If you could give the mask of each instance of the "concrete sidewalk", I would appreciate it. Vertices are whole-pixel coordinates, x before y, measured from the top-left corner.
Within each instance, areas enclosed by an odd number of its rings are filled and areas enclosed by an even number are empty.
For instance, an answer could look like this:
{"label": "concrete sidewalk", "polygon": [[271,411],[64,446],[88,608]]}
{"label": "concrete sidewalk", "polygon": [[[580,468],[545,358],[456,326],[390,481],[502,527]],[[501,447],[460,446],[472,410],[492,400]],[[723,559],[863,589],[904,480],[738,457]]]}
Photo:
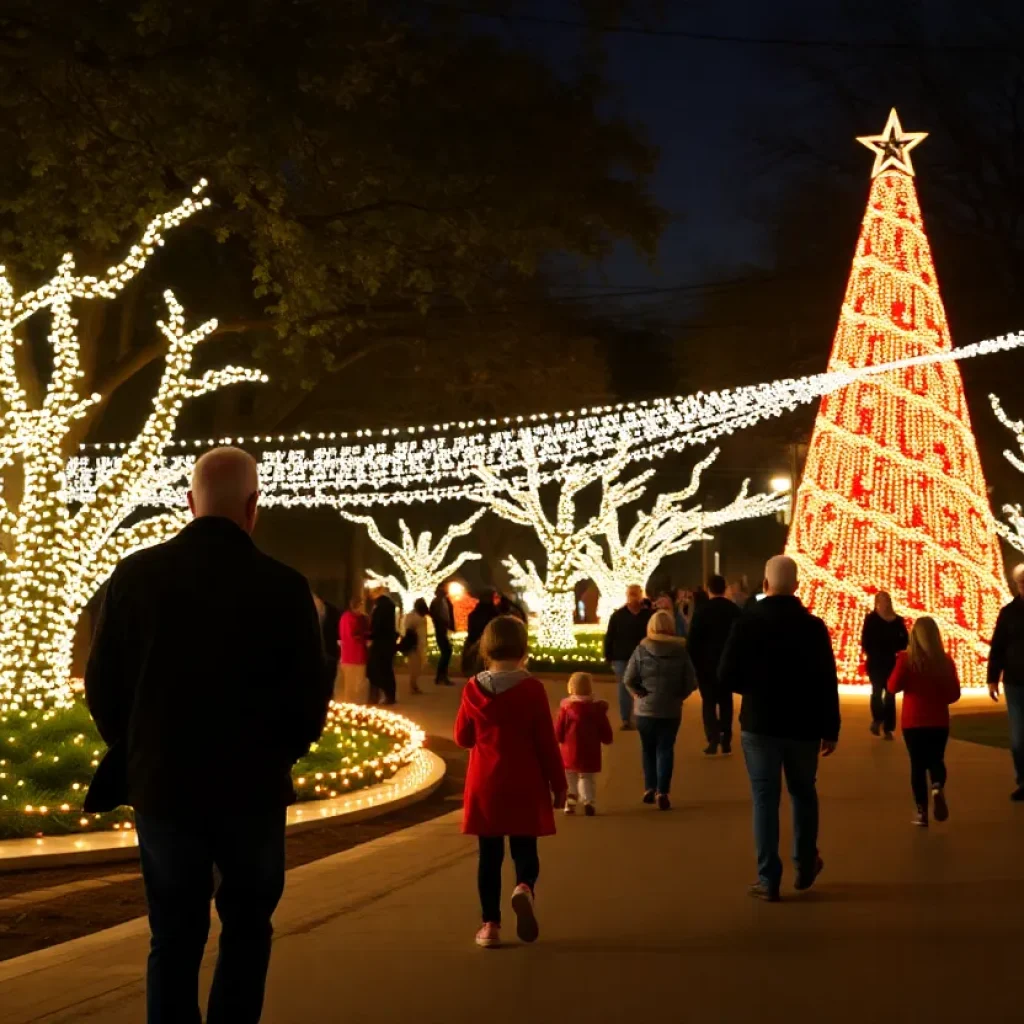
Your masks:
{"label": "concrete sidewalk", "polygon": [[[269,1024],[414,1020],[431,1024],[471,1022],[668,1020],[729,1021],[1020,1021],[1022,1016],[1018,986],[1024,904],[1024,809],[1010,805],[1011,776],[1008,753],[954,742],[949,754],[951,821],[926,831],[912,828],[906,750],[870,738],[865,700],[846,700],[841,751],[821,769],[824,873],[818,889],[801,897],[787,888],[782,905],[757,904],[744,894],[753,872],[749,797],[741,758],[703,758],[697,701],[690,699],[677,752],[676,808],[666,815],[641,805],[637,734],[617,734],[600,781],[600,816],[559,820],[559,835],[542,843],[538,911],[543,931],[538,945],[481,952],[472,943],[477,921],[474,842],[459,835],[459,812],[292,871],[279,913],[265,1020]],[[73,1021],[136,1024],[144,1019],[142,978],[147,944],[146,922],[135,923],[0,965],[0,1023]],[[447,690],[401,708],[434,731],[450,723],[458,694]]]}

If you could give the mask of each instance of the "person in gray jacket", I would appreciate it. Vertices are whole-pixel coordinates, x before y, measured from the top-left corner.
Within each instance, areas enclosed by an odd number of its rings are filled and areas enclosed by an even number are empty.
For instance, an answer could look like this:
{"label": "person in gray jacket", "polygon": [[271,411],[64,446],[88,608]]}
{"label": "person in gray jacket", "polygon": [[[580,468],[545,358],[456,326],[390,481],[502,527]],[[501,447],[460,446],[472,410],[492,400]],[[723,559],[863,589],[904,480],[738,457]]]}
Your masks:
{"label": "person in gray jacket", "polygon": [[645,788],[643,803],[656,804],[660,810],[669,810],[671,805],[669,796],[674,764],[674,746],[681,723],[683,701],[698,687],[695,672],[686,649],[686,639],[676,635],[674,617],[669,611],[660,610],[652,616],[647,627],[647,636],[636,649],[630,659],[623,677],[624,686],[635,696],[635,715],[641,742]]}

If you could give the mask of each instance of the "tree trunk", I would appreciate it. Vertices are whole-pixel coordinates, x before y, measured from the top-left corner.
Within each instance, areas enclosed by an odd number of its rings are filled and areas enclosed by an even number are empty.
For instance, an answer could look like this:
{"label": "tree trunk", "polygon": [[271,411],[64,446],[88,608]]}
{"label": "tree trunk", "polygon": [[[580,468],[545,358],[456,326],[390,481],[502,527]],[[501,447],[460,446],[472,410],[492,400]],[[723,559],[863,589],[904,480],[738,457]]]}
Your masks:
{"label": "tree trunk", "polygon": [[539,616],[537,641],[541,646],[561,650],[575,649],[576,641],[573,627],[575,615],[575,591],[571,589],[567,591],[556,591],[545,594]]}

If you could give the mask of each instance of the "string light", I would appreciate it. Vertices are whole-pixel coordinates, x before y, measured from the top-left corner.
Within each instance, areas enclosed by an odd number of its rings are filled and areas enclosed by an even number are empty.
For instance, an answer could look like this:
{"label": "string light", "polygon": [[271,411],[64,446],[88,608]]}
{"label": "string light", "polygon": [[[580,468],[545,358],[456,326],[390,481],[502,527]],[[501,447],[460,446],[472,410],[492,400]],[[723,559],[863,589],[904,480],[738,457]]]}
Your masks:
{"label": "string light", "polygon": [[[839,371],[911,358],[903,369],[856,381],[822,399],[800,487],[786,551],[800,564],[802,598],[830,627],[841,679],[850,683],[864,680],[859,640],[863,619],[879,589],[890,592],[899,615],[931,615],[938,621],[965,684],[982,685],[988,641],[1005,591],[1002,560],[958,367],[945,360],[926,363],[920,357],[952,355],[949,331],[909,164],[880,168],[876,170],[828,367]],[[883,137],[889,156],[904,156],[918,136],[902,134],[892,116]]]}
{"label": "string light", "polygon": [[595,539],[586,540],[576,562],[584,577],[591,579],[599,589],[598,618],[605,622],[624,597],[626,588],[631,585],[645,586],[664,559],[687,550],[697,541],[712,537],[707,531],[730,522],[776,513],[789,507],[789,495],[781,493],[748,494],[750,480],[745,480],[733,501],[719,509],[704,511],[701,505],[682,507],[685,502],[697,493],[703,471],[717,459],[720,449],[715,449],[692,470],[690,482],[682,491],[659,494],[651,512],[638,512],[637,521],[623,541],[617,515],[611,518],[603,536],[607,550]]}
{"label": "string light", "polygon": [[[1000,535],[1019,551],[1024,552],[1024,510],[1019,503],[1002,505],[1002,509],[1009,523],[996,522],[996,528]],[[989,395],[990,401],[994,412],[999,421],[1014,434],[1019,447],[1024,455],[1024,420],[1011,420],[1005,412],[998,398],[994,395]],[[1004,450],[1004,456],[1019,472],[1024,473],[1024,458],[1009,450]]]}
{"label": "string light", "polygon": [[[163,293],[169,316],[156,325],[169,344],[164,369],[150,415],[138,436],[126,445],[88,495],[71,498],[65,471],[64,449],[74,424],[103,398],[99,394],[80,395],[81,370],[73,300],[115,299],[164,242],[164,234],[209,205],[202,180],[179,206],[154,218],[123,262],[109,268],[105,277],[77,276],[72,255],[66,254],[52,280],[18,298],[3,267],[0,271],[0,471],[21,465],[23,482],[21,495],[0,502],[0,526],[8,539],[0,555],[0,710],[70,704],[71,692],[68,684],[74,631],[82,609],[120,559],[135,550],[167,539],[179,530],[186,519],[182,507],[126,526],[125,519],[146,503],[146,495],[170,484],[162,457],[184,401],[237,382],[267,380],[257,371],[232,367],[189,377],[195,346],[217,328],[215,319],[186,332],[182,308],[170,291]],[[31,409],[16,366],[17,328],[42,310],[49,310],[51,325],[48,341],[54,366],[40,407]],[[81,503],[72,515],[69,500]]]}
{"label": "string light", "polygon": [[383,586],[393,593],[399,594],[404,611],[411,611],[416,600],[421,597],[429,603],[437,587],[453,574],[467,561],[481,559],[481,554],[466,551],[459,553],[449,564],[443,564],[449,548],[456,538],[468,535],[487,509],[483,508],[461,523],[449,527],[436,546],[431,547],[432,534],[427,530],[414,539],[404,520],[398,520],[402,538],[399,545],[382,536],[373,517],[350,514],[341,509],[341,515],[350,521],[364,525],[374,543],[391,557],[403,576],[401,580],[392,575],[383,575],[372,570],[367,574],[366,585],[370,587]]}

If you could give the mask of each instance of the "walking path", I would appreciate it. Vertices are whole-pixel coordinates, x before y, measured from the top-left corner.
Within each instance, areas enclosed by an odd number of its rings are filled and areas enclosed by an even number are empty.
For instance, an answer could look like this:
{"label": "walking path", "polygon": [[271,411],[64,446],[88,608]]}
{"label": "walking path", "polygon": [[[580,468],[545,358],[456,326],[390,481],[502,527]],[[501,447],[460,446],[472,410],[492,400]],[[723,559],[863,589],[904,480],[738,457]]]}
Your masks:
{"label": "walking path", "polygon": [[[695,699],[687,703],[678,752],[674,810],[666,815],[641,805],[637,734],[617,734],[600,782],[600,816],[559,820],[559,835],[542,843],[538,910],[543,932],[538,945],[481,952],[471,942],[477,924],[474,843],[460,835],[458,811],[291,872],[278,916],[265,1023],[420,1021],[426,1024],[648,1020],[816,1022],[1020,1020],[1019,973],[1024,915],[1024,809],[1009,804],[1010,772],[1007,752],[954,742],[949,753],[951,821],[926,831],[912,828],[906,755],[901,743],[884,744],[868,736],[866,702],[854,697],[844,702],[845,727],[839,751],[821,770],[824,872],[819,888],[801,897],[787,888],[781,905],[756,904],[744,894],[753,873],[749,800],[741,757],[704,759]],[[148,937],[144,920],[0,965],[0,1024],[76,1021],[135,1024],[143,1019],[143,972]],[[444,691],[404,707],[431,732],[448,731],[458,691]]]}

